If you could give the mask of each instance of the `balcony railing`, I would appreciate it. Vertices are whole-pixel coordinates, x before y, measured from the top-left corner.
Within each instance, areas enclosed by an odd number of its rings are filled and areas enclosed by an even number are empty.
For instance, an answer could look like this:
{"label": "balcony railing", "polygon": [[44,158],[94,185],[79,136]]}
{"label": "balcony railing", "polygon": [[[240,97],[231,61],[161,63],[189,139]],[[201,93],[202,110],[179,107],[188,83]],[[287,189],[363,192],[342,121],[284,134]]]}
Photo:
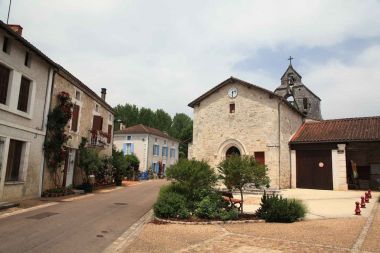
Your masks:
{"label": "balcony railing", "polygon": [[89,130],[90,136],[89,141],[90,139],[89,145],[99,147],[105,147],[107,144],[108,146],[108,141],[109,137],[108,134],[99,130]]}

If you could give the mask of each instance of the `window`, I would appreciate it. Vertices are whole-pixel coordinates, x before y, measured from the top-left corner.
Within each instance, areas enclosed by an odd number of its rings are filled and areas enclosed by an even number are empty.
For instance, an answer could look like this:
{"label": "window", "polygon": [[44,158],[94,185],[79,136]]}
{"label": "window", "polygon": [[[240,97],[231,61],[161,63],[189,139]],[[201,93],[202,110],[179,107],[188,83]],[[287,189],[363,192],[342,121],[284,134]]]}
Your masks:
{"label": "window", "polygon": [[264,165],[265,165],[265,152],[254,152],[255,159],[259,164]]}
{"label": "window", "polygon": [[305,110],[308,109],[308,98],[304,97],[306,98],[303,98],[303,106]]}
{"label": "window", "polygon": [[155,142],[159,141],[158,140],[158,138],[155,138]]}
{"label": "window", "polygon": [[99,112],[99,105],[97,103],[95,106],[95,111],[98,112]]}
{"label": "window", "polygon": [[109,119],[107,120],[112,121],[112,114],[109,114]]}
{"label": "window", "polygon": [[168,147],[162,147],[162,155],[163,157],[167,157],[168,155]]}
{"label": "window", "polygon": [[232,103],[229,105],[230,109],[230,113],[235,113],[235,105],[236,104]]}
{"label": "window", "polygon": [[2,104],[6,104],[8,89],[9,79],[10,73],[10,69],[7,68],[1,65],[0,66],[0,103]]}
{"label": "window", "polygon": [[167,142],[168,141],[164,140],[164,144],[167,144]]}
{"label": "window", "polygon": [[8,37],[4,36],[3,45],[3,49],[2,47],[3,52],[8,53],[6,54],[10,54],[10,47],[11,49],[10,44],[10,39]]}
{"label": "window", "polygon": [[127,136],[127,140],[132,140],[132,136],[128,135],[130,136]]}
{"label": "window", "polygon": [[173,158],[175,157],[175,150],[176,149],[172,148],[170,150],[170,157]]}
{"label": "window", "polygon": [[5,181],[20,181],[20,177],[21,173],[20,172],[21,168],[21,164],[23,149],[25,142],[20,141],[12,139],[11,138],[9,145],[8,157],[7,161],[6,172]]}
{"label": "window", "polygon": [[31,55],[28,51],[25,53],[25,57],[24,64],[25,66],[30,67],[31,65]]}
{"label": "window", "polygon": [[26,112],[28,111],[29,93],[30,89],[30,85],[31,81],[24,77],[22,77],[21,82],[17,109],[21,111]]}
{"label": "window", "polygon": [[93,118],[93,123],[92,130],[100,130],[101,132],[103,123],[103,118],[100,116],[94,115]]}
{"label": "window", "polygon": [[75,99],[79,101],[80,101],[81,97],[81,95],[80,91],[76,91],[75,94]]}
{"label": "window", "polygon": [[71,126],[71,130],[75,132],[77,132],[78,128],[78,123],[80,107],[79,106],[75,104],[73,107],[72,119]]}
{"label": "window", "polygon": [[159,156],[159,145],[155,145],[157,144],[153,145],[153,155],[155,156]]}
{"label": "window", "polygon": [[123,154],[125,155],[129,155],[134,153],[134,144],[132,143],[124,143],[123,146]]}

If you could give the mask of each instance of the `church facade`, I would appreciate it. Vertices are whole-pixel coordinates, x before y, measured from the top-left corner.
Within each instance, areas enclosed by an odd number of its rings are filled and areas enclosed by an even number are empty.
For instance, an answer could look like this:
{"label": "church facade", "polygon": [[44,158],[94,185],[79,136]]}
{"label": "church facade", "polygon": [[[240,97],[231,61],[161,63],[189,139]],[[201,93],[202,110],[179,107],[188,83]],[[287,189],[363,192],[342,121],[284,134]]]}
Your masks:
{"label": "church facade", "polygon": [[[302,124],[307,116],[299,110],[296,104],[298,100],[303,105],[304,100],[299,93],[305,93],[309,90],[300,82],[300,77],[290,65],[283,77],[281,86],[274,92],[233,77],[229,78],[213,88],[189,104],[194,110],[193,141],[189,148],[189,158],[194,158],[198,160],[206,160],[214,169],[227,156],[231,154],[252,155],[259,161],[267,165],[272,188],[291,188],[291,153],[289,149],[289,141]],[[320,118],[319,98],[309,95],[307,103],[308,113]],[[295,94],[290,90],[295,87],[299,90]],[[289,83],[285,78],[296,78]]]}

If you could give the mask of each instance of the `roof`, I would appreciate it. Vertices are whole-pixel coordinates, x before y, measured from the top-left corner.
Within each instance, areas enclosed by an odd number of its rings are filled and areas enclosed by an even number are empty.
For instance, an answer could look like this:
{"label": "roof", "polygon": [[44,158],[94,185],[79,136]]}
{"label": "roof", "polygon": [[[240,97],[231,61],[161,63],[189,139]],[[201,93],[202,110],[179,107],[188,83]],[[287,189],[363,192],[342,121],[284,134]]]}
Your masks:
{"label": "roof", "polygon": [[57,64],[47,56],[29,42],[23,37],[21,36],[10,28],[9,26],[0,20],[0,27],[5,30],[7,34],[11,36],[16,40],[18,41],[39,56],[48,63],[52,65],[53,67],[58,68],[58,64]]}
{"label": "roof", "polygon": [[373,117],[349,118],[309,122],[305,122],[298,130],[291,140],[289,144],[314,143],[328,143],[351,142],[376,141],[380,141],[380,116],[375,116]]}
{"label": "roof", "polygon": [[202,95],[188,104],[188,106],[194,108],[194,106],[198,104],[203,100],[221,88],[228,84],[233,83],[239,83],[249,88],[254,88],[262,91],[268,94],[272,97],[275,97],[284,102],[289,108],[298,113],[302,116],[306,116],[303,114],[293,106],[285,99],[281,96],[273,92],[261,87],[242,80],[231,76],[231,77],[227,79],[213,88]]}
{"label": "roof", "polygon": [[14,39],[18,41],[30,50],[32,51],[44,60],[49,64],[57,71],[61,73],[65,73],[68,77],[74,80],[80,87],[84,92],[101,104],[113,113],[115,113],[115,112],[111,106],[98,95],[91,89],[83,83],[63,67],[52,60],[29,42],[23,37],[14,31],[6,24],[0,20],[0,28],[4,29],[6,33]]}
{"label": "roof", "polygon": [[59,64],[59,68],[58,73],[67,79],[72,79],[68,81],[70,81],[76,86],[83,91],[89,96],[109,110],[111,112],[114,114],[116,113],[114,109],[103,99],[96,93],[90,88],[82,82],[67,70],[61,66]]}
{"label": "roof", "polygon": [[302,78],[302,76],[293,68],[292,64],[289,64],[288,68],[287,69],[284,73],[280,79],[282,80],[285,76],[287,72],[288,73],[290,71],[294,72],[301,80]]}
{"label": "roof", "polygon": [[138,125],[133,126],[123,129],[124,130],[115,131],[114,134],[149,134],[165,138],[178,142],[181,142],[158,129],[149,127],[142,124],[138,124]]}

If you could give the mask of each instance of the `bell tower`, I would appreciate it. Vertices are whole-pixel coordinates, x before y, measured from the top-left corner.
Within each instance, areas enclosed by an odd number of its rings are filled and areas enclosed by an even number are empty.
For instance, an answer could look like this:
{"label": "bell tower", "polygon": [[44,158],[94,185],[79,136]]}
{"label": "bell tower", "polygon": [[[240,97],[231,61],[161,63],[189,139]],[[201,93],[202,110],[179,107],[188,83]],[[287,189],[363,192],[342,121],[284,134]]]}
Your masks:
{"label": "bell tower", "polygon": [[295,107],[308,118],[316,120],[322,120],[320,105],[321,99],[302,83],[302,76],[293,68],[291,60],[295,59],[291,57],[288,59],[290,63],[287,69],[281,78],[281,85],[275,89],[274,93],[278,94],[286,99]]}

